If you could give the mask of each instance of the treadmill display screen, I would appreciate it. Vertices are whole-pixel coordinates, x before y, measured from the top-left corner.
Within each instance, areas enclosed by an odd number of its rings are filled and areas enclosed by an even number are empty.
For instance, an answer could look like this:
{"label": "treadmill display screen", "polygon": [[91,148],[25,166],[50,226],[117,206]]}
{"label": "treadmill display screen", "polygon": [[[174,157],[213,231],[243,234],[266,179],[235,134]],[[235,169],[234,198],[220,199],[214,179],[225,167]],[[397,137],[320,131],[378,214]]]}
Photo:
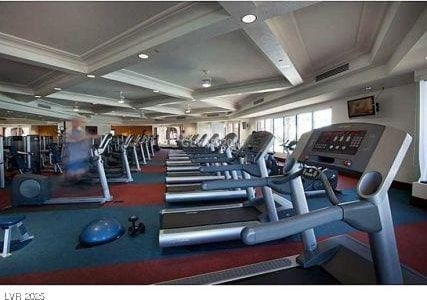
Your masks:
{"label": "treadmill display screen", "polygon": [[273,137],[271,133],[263,131],[258,131],[260,132],[256,132],[251,135],[250,140],[247,144],[245,142],[245,149],[244,149],[248,162],[254,162],[259,159],[260,155],[267,149]]}
{"label": "treadmill display screen", "polygon": [[313,147],[312,151],[319,152],[341,154],[354,155],[358,150],[364,138],[366,132],[364,129],[359,131],[325,131],[321,133]]}

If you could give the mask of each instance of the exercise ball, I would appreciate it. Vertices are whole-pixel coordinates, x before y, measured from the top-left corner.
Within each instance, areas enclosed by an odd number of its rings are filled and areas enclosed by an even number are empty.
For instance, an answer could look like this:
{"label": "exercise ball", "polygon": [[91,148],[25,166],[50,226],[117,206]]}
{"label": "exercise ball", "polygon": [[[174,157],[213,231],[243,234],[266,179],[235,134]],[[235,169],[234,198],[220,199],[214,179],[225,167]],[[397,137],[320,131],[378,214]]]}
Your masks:
{"label": "exercise ball", "polygon": [[115,240],[119,238],[124,234],[125,230],[121,223],[113,218],[104,217],[94,220],[85,226],[79,237],[80,244],[84,246],[95,246],[107,243]]}

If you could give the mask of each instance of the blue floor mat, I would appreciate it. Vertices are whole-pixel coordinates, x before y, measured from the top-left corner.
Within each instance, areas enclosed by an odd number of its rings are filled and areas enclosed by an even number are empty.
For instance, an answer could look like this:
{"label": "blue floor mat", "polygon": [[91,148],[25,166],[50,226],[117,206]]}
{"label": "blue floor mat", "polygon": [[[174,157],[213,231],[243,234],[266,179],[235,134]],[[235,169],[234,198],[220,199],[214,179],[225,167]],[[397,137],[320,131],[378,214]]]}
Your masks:
{"label": "blue floor mat", "polygon": [[[35,237],[33,241],[24,247],[13,252],[12,256],[1,260],[0,276],[9,276],[27,273],[42,272],[75,268],[87,267],[136,262],[198,254],[209,253],[225,249],[245,247],[240,241],[161,250],[158,246],[159,216],[160,206],[139,206],[135,207],[102,207],[94,209],[78,209],[49,211],[27,212],[25,223],[28,229]],[[77,249],[79,234],[86,224],[99,217],[113,217],[117,219],[127,228],[128,224],[127,218],[131,215],[137,215],[146,225],[147,230],[145,234],[132,238],[126,235],[116,241],[96,247],[83,249]],[[413,223],[427,220],[427,213],[423,210],[409,205],[410,192],[392,189],[391,194],[391,205],[395,224]],[[347,233],[355,230],[340,221],[315,228],[317,236],[328,236]],[[329,202],[323,197],[309,198],[309,206],[311,210],[330,206]],[[355,199],[355,192],[351,190],[346,190],[338,197],[343,201],[351,201]],[[297,235],[290,240],[298,240]]]}

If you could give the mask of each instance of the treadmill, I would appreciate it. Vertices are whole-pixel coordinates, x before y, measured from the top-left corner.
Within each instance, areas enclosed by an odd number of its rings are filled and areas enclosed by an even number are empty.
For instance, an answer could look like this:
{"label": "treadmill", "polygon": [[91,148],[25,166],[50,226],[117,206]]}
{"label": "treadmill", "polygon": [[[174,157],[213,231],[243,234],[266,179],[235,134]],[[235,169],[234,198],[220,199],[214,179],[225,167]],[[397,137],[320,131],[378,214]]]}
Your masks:
{"label": "treadmill", "polygon": [[[220,144],[219,139],[219,134],[214,134],[209,140],[207,144],[203,148],[199,148],[192,152],[180,154],[180,156],[170,157],[167,164],[172,162],[173,166],[167,167],[167,172],[186,171],[186,167],[189,166],[196,165],[191,162],[191,158],[195,156],[214,153]],[[182,158],[186,158],[178,162],[176,160],[177,157]]]}
{"label": "treadmill", "polygon": [[[210,153],[206,154],[202,153],[203,154],[193,154],[194,158],[219,157],[215,155],[217,152],[220,157],[224,156],[227,150],[233,151],[236,147],[238,140],[238,136],[234,133],[228,133],[224,138],[218,145],[218,137],[213,141],[211,137],[210,146]],[[171,172],[194,171],[198,171],[202,165],[199,163],[190,162],[190,163],[179,165],[171,166],[167,166],[167,172]],[[219,137],[219,135],[216,136]]]}
{"label": "treadmill", "polygon": [[201,152],[205,151],[209,151],[209,149],[206,149],[208,145],[209,140],[207,140],[208,136],[207,134],[203,134],[202,136],[196,139],[196,141],[192,144],[182,148],[182,149],[169,152],[169,160],[185,160],[185,159],[188,155],[188,154]]}
{"label": "treadmill", "polygon": [[[224,189],[213,191],[202,191],[201,183],[173,184],[166,184],[165,202],[170,203],[180,203],[203,202],[222,201],[229,200],[233,201],[246,199],[251,201],[255,196],[254,189]],[[245,161],[245,155],[251,152],[247,150],[251,142],[251,136],[247,137],[245,144],[234,156],[232,151],[237,141],[237,135],[233,133],[229,133],[223,141],[219,154],[225,151],[225,156],[212,156],[209,158],[200,159],[206,161],[206,167],[200,164],[194,164],[193,168],[199,171],[202,176],[204,172],[223,172],[225,179],[238,179],[240,174],[245,178],[249,179],[250,175],[241,166]],[[258,168],[258,165],[252,161],[253,166],[247,165],[244,167],[253,167]]]}
{"label": "treadmill", "polygon": [[[240,187],[250,186],[269,187],[279,191],[285,182],[289,182],[293,190],[292,201],[296,212],[295,216],[275,222],[262,224],[251,224],[242,230],[241,238],[245,244],[252,245],[281,239],[297,234],[301,235],[304,248],[302,253],[277,259],[230,269],[164,282],[170,284],[318,284],[324,283],[365,284],[427,284],[426,277],[407,267],[400,265],[388,195],[389,189],[412,141],[411,136],[402,130],[387,126],[365,123],[342,123],[316,129],[303,135],[291,157],[291,162],[296,162],[284,176],[246,180],[240,180]],[[362,174],[357,185],[357,197],[351,202],[340,203],[326,177],[319,175],[332,206],[308,212],[307,201],[298,169],[304,163],[316,166]],[[345,235],[332,237],[318,243],[312,228],[338,221],[342,221],[359,231],[367,233],[369,237],[369,246]],[[206,183],[206,189],[228,186],[229,182]]]}
{"label": "treadmill", "polygon": [[[219,134],[214,134],[209,140],[207,144],[203,147],[196,150],[191,153],[186,153],[181,156],[171,157],[166,161],[167,169],[167,175],[173,176],[177,175],[180,176],[184,176],[198,175],[199,169],[196,167],[201,165],[200,164],[194,163],[190,160],[198,158],[210,157],[218,153],[216,149],[219,143]],[[223,152],[218,152],[221,154]]]}
{"label": "treadmill", "polygon": [[[159,243],[160,247],[164,248],[233,240],[240,239],[241,230],[246,226],[259,224],[263,222],[274,222],[279,220],[278,211],[271,188],[265,185],[262,189],[263,197],[257,201],[219,205],[214,205],[194,207],[176,208],[171,208],[163,209],[160,213],[160,220]],[[271,133],[264,131],[260,131],[252,134],[245,151],[247,152],[245,156],[248,164],[256,164],[257,168],[250,168],[250,170],[245,170],[253,176],[268,177],[268,172],[264,158],[267,153],[269,148],[273,145],[274,137]],[[240,182],[237,180],[228,180],[231,182]],[[230,186],[226,188],[234,188],[236,187]],[[287,209],[292,205],[288,204]],[[215,185],[215,180],[211,182]]]}

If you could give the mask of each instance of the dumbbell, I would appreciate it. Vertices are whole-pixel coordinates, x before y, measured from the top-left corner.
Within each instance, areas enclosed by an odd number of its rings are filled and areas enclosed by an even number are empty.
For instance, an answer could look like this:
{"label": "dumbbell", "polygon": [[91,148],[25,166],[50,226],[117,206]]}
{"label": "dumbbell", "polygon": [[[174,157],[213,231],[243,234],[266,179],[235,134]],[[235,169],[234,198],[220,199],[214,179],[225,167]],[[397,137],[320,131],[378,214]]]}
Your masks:
{"label": "dumbbell", "polygon": [[135,237],[137,234],[146,232],[145,231],[145,226],[142,222],[136,223],[138,221],[138,217],[136,216],[130,216],[128,219],[129,222],[131,222],[131,226],[129,226],[128,231],[128,232],[131,237]]}

